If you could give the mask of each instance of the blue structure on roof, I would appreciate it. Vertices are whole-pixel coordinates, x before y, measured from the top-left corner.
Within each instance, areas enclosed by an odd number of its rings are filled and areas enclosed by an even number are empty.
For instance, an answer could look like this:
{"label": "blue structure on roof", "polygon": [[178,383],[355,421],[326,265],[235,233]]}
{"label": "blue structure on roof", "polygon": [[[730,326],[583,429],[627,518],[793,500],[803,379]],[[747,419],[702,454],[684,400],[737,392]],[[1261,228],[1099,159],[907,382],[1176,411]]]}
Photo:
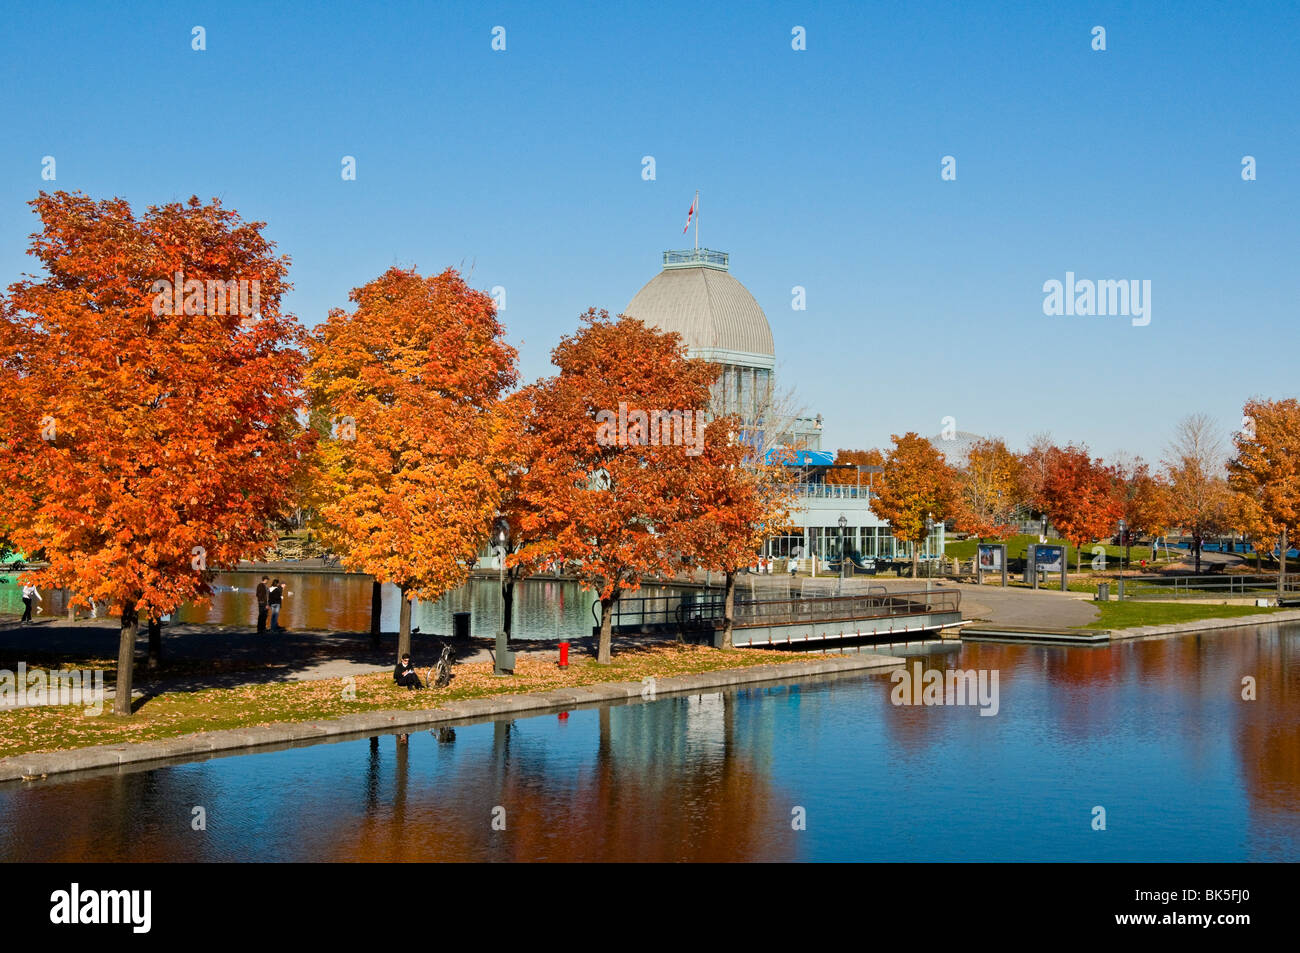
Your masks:
{"label": "blue structure on roof", "polygon": [[788,466],[830,466],[834,464],[834,453],[830,451],[814,450],[788,450],[781,448],[773,448],[767,452],[767,462],[771,463],[779,459]]}

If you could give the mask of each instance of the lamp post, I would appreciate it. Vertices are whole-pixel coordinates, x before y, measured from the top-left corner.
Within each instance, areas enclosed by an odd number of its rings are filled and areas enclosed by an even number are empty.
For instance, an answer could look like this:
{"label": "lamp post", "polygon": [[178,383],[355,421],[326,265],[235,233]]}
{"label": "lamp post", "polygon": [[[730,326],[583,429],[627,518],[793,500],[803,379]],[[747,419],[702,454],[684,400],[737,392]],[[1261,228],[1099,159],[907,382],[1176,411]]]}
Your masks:
{"label": "lamp post", "polygon": [[846,561],[847,556],[845,542],[845,532],[848,521],[845,515],[841,514],[838,519],[838,523],[840,531],[840,581],[837,591],[842,591],[842,585],[845,577]]}
{"label": "lamp post", "polygon": [[1127,523],[1125,519],[1121,518],[1118,522],[1120,540],[1119,540],[1121,549],[1120,553],[1121,569],[1122,576],[1124,569],[1124,554],[1126,546],[1127,530]]}
{"label": "lamp post", "polygon": [[[935,526],[932,514],[928,513],[925,521],[926,533],[926,545],[928,550],[931,535]],[[930,579],[932,579],[933,559],[927,559],[927,590],[929,589]]]}
{"label": "lamp post", "polygon": [[504,625],[507,610],[505,580],[506,560],[510,535],[510,527],[507,519],[502,515],[494,522],[493,541],[499,560],[499,584],[503,602],[502,609],[502,623],[497,632],[494,657],[494,675],[502,675],[513,674],[515,663],[515,654],[508,651],[507,636]]}

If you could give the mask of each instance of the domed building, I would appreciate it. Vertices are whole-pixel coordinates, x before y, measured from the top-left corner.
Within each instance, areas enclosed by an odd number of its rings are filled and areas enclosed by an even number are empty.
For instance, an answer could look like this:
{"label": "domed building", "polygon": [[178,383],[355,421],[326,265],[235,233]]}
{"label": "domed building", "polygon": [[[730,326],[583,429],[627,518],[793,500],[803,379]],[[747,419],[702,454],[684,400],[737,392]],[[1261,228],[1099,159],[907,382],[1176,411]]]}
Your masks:
{"label": "domed building", "polygon": [[985,438],[980,435],[965,431],[955,431],[951,433],[946,432],[928,438],[928,442],[943,456],[949,465],[960,468],[965,467],[969,461],[969,454],[976,444]]}
{"label": "domed building", "polygon": [[[714,385],[710,410],[714,415],[737,414],[747,423],[761,427],[765,417],[772,416],[775,359],[772,330],[761,307],[742,283],[729,273],[729,254],[711,249],[668,250],[663,253],[662,270],[635,295],[623,313],[660,329],[679,333],[690,355],[721,365],[722,372]],[[781,435],[780,443],[815,450],[820,449],[820,418],[793,420],[790,433]]]}
{"label": "domed building", "polygon": [[[760,555],[786,564],[791,559],[816,574],[822,561],[837,561],[846,552],[859,564],[910,558],[910,544],[894,539],[887,523],[872,513],[870,473],[851,484],[825,482],[828,470],[858,468],[835,465],[833,452],[821,450],[822,418],[794,418],[775,393],[773,335],[767,317],[751,293],[730,273],[728,253],[707,249],[664,251],[661,270],[635,295],[623,313],[656,328],[680,334],[689,354],[723,366],[714,388],[710,409],[712,415],[739,414],[757,447],[788,447],[799,452],[784,462],[798,469],[796,496],[788,530],[767,540]],[[922,551],[927,557],[942,550],[942,525]]]}
{"label": "domed building", "polygon": [[752,421],[770,399],[775,361],[772,333],[764,312],[746,288],[729,273],[729,254],[707,249],[663,252],[663,269],[636,294],[623,313],[660,329],[679,333],[691,356],[722,365],[723,371],[714,386],[712,412],[716,415],[736,413]]}

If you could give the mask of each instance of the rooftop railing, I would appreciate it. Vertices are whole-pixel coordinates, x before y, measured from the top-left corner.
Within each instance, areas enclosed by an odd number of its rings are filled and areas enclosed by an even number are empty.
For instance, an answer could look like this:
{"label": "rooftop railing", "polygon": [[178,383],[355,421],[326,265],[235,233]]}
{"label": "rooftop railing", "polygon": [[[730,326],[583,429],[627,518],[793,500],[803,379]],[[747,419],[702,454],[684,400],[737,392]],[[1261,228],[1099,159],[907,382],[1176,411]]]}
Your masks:
{"label": "rooftop railing", "polygon": [[670,250],[663,253],[663,267],[685,267],[702,265],[719,268],[725,270],[729,270],[729,257],[727,253],[706,249],[689,249],[685,250]]}
{"label": "rooftop railing", "polygon": [[851,499],[869,501],[871,496],[869,487],[852,484],[799,483],[795,487],[797,495],[802,497],[826,499]]}

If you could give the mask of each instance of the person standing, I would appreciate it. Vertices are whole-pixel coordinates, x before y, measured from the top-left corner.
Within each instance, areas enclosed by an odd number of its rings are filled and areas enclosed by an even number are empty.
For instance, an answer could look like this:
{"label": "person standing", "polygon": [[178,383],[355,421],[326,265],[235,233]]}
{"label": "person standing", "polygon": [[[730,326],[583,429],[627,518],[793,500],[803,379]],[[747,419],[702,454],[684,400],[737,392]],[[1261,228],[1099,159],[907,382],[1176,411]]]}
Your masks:
{"label": "person standing", "polygon": [[283,598],[284,590],[278,578],[273,581],[268,593],[268,597],[270,613],[270,625],[272,633],[285,631],[280,626],[278,620]]}
{"label": "person standing", "polygon": [[268,577],[263,576],[256,589],[256,598],[258,607],[257,628],[257,634],[264,634],[266,630],[269,598]]}
{"label": "person standing", "polygon": [[25,608],[21,623],[26,624],[33,622],[32,612],[33,606],[33,598],[37,601],[43,601],[38,589],[35,585],[28,584],[23,587],[22,592],[22,598]]}

